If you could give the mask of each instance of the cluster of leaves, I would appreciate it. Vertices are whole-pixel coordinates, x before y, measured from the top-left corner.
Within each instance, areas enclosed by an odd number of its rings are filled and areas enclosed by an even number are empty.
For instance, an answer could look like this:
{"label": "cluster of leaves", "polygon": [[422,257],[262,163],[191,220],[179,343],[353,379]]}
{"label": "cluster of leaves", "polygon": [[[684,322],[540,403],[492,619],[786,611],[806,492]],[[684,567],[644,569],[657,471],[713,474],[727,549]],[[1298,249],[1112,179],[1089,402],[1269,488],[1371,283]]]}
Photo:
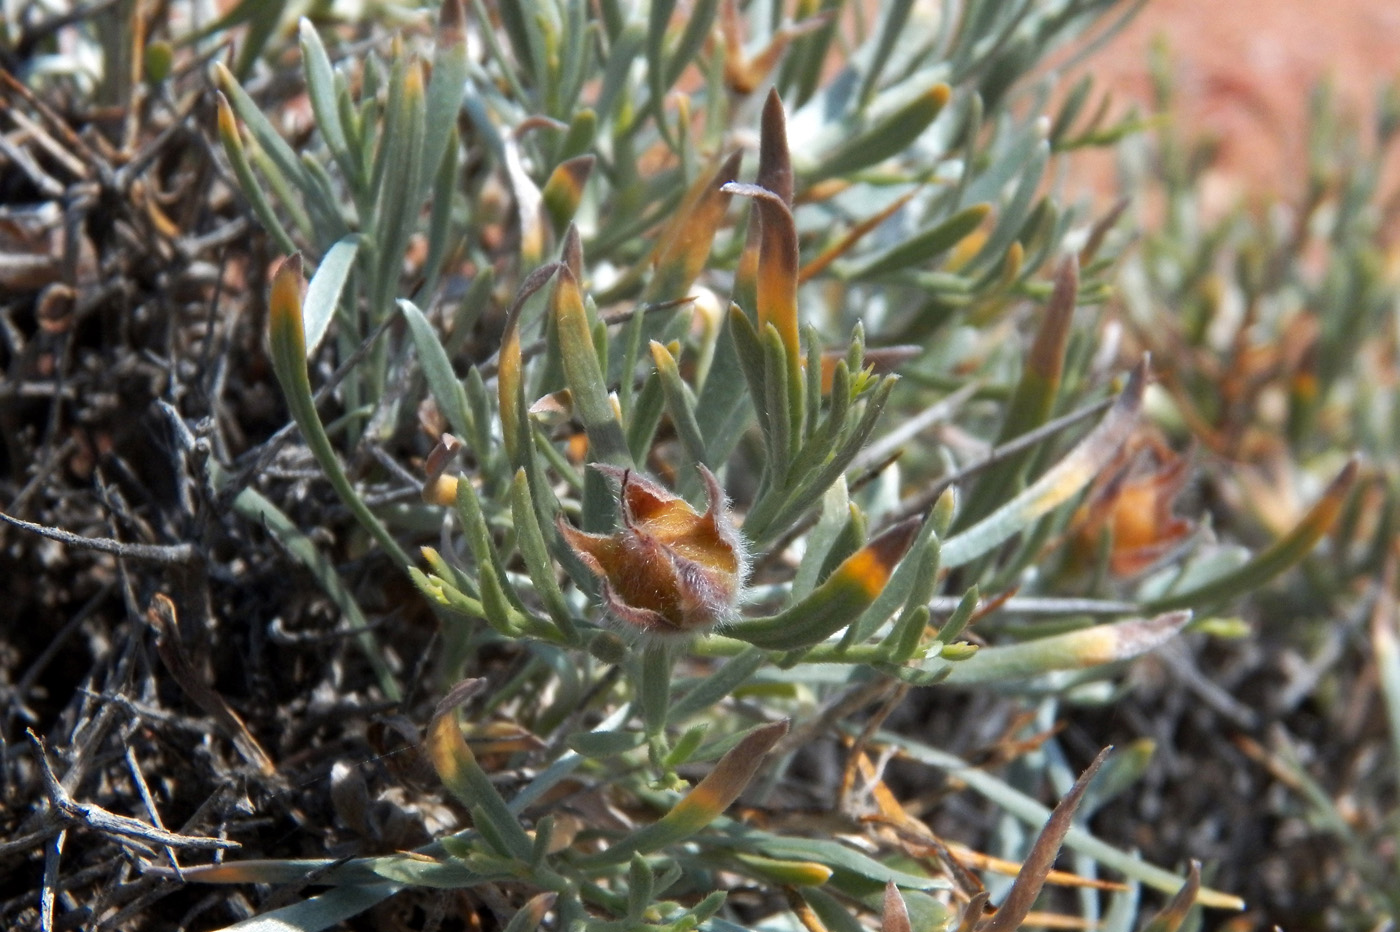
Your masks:
{"label": "cluster of leaves", "polygon": [[[1045,115],[1054,76],[1036,79],[1046,55],[1096,24],[1108,34],[1130,14],[1111,0],[882,4],[800,3],[789,20],[781,4],[581,2],[442,4],[431,54],[420,59],[412,35],[366,50],[302,21],[298,34],[310,121],[300,153],[258,103],[259,56],[273,33],[248,0],[207,32],[253,23],[232,70],[216,64],[217,134],[231,176],[271,240],[288,253],[270,287],[268,347],[295,429],[354,526],[326,507],[320,516],[387,555],[439,611],[443,639],[428,678],[443,700],[423,742],[459,821],[413,853],[351,859],[236,861],[176,869],[184,881],[329,884],[333,889],[239,925],[323,929],[410,887],[475,892],[508,928],[855,928],[875,914],[886,928],[1015,929],[1030,917],[1048,882],[1079,884],[1082,919],[1134,928],[1140,884],[1177,895],[1153,928],[1177,928],[1191,903],[1238,908],[1238,900],[1105,844],[1082,823],[1143,772],[1142,748],[1079,768],[1049,727],[1070,701],[1110,697],[1121,665],[1193,627],[1231,630],[1191,611],[1227,605],[1301,559],[1336,521],[1357,469],[1346,465],[1311,508],[1254,551],[1208,547],[1172,509],[1185,468],[1142,423],[1151,369],[1098,351],[1097,306],[1115,257],[1102,254],[1117,212],[1093,223],[1045,192],[1056,152],[1117,139],[1137,124],[1083,116],[1087,84]],[[291,430],[240,471],[205,457],[202,482],[304,564],[343,616],[387,700],[409,692],[395,648],[294,510],[251,485]],[[947,687],[1022,695],[1037,712],[1007,735],[1018,762],[1004,778],[975,767],[915,728],[883,728],[914,687]],[[951,850],[884,772],[889,760],[950,775],[992,807],[1014,880],[983,882],[964,865],[1004,861]],[[404,462],[423,467],[422,502],[376,500],[370,489]],[[814,747],[841,775],[813,789],[789,777]],[[177,625],[157,611],[153,622],[178,669]],[[830,811],[815,830],[790,811],[815,798]],[[213,699],[211,713],[257,751],[236,715]],[[1050,871],[1061,843],[1075,851],[1075,878]],[[1035,800],[1049,784],[1065,795],[1053,814]],[[744,793],[748,814],[725,815]]]}
{"label": "cluster of leaves", "polygon": [[[407,884],[459,887],[515,883],[536,894],[511,922],[529,929],[553,909],[559,926],[729,928],[723,875],[786,891],[796,918],[853,929],[850,906],[880,909],[887,886],[928,925],[952,921],[942,889],[972,896],[962,922],[976,923],[987,896],[924,866],[898,870],[840,843],[758,828],[723,816],[772,748],[783,758],[824,729],[850,727],[835,711],[886,700],[847,756],[851,774],[866,768],[871,744],[938,768],[964,765],[913,737],[875,731],[907,687],[945,683],[1030,689],[1049,704],[1178,633],[1194,608],[1225,604],[1299,560],[1334,522],[1356,473],[1347,466],[1308,513],[1255,556],[1179,560],[1145,580],[1112,578],[1157,563],[1182,536],[1169,477],[1142,482],[1132,452],[1149,370],[1138,365],[1097,427],[1064,451],[1067,430],[1109,403],[1076,306],[1092,299],[1073,258],[1059,262],[1050,293],[1035,280],[1062,249],[1075,217],[1038,192],[1054,144],[1069,145],[1081,92],[1054,123],[1015,115],[1005,97],[1053,40],[1100,10],[971,5],[925,40],[909,39],[912,4],[891,4],[833,79],[821,76],[840,24],[833,14],[771,27],[759,53],[744,47],[762,19],[731,4],[705,4],[682,24],[660,3],[639,19],[607,4],[596,19],[579,3],[499,12],[501,30],[471,28],[453,3],[444,5],[430,83],[406,51],[339,73],[310,25],[300,32],[309,97],[334,175],[313,157],[295,158],[229,73],[221,71],[221,138],[255,210],[279,240],[319,260],[304,301],[296,260],[277,273],[270,306],[274,365],[299,429],[345,504],[445,613],[442,677],[455,680],[487,645],[521,651],[522,673],[482,698],[477,715],[506,715],[549,749],[536,774],[507,799],[478,762],[452,712],[477,684],[443,704],[427,740],[442,782],[470,810],[472,827],[413,857],[372,858],[330,871],[343,888],[277,912],[278,919],[317,928]],[[336,433],[353,446],[401,432],[413,395],[388,389],[422,379],[433,402],[417,429],[436,441],[421,508],[376,514],[358,493],[318,412],[306,366],[330,328],[348,365]],[[1068,829],[1067,814],[1049,823],[991,926],[1014,928],[1031,908],[1060,839],[1132,880],[1174,890],[1182,881]],[[413,299],[395,301],[404,253],[426,217],[415,300],[433,299],[440,276],[467,263],[476,273],[439,332]],[[955,450],[893,462],[888,452],[957,413],[991,434],[990,454],[959,466]],[[531,804],[584,775],[597,798],[627,810],[612,830],[559,832],[560,814]],[[421,571],[397,541],[438,504],[455,509],[462,546],[427,550]],[[754,184],[741,183],[743,154],[728,156],[757,87],[769,81]],[[995,336],[1027,296],[1047,302],[1028,352]],[[291,878],[309,865],[286,862],[206,868],[205,879]],[[965,777],[997,803],[1033,823],[1046,817],[1008,784]],[[705,516],[689,505],[709,469],[727,480],[733,504],[712,492]],[[756,569],[740,615],[706,600],[736,591],[748,556]],[[875,429],[892,398],[918,415],[884,438]],[[910,833],[921,827],[886,791],[879,809]],[[1106,224],[1089,229],[1081,258],[1092,276]],[[619,636],[597,601],[654,635]],[[1013,642],[979,649],[963,639],[975,616],[986,634]],[[679,495],[628,480],[632,469],[667,476]],[[721,535],[716,511],[741,512],[740,541]],[[729,272],[729,310],[713,294],[709,269]],[[748,225],[728,226],[734,194],[752,202]],[[398,314],[408,325],[401,345],[376,336]],[[908,847],[880,830],[855,831],[880,849]],[[482,331],[503,291],[512,297],[499,328]],[[720,759],[689,792],[681,771]],[[684,94],[675,88],[693,62],[704,80]],[[908,389],[873,369],[899,360]],[[1101,479],[1080,513],[1061,507]],[[936,332],[946,339],[942,353],[916,347]],[[484,41],[484,60],[467,55],[469,35]],[[460,105],[466,134],[450,132]]]}
{"label": "cluster of leaves", "polygon": [[[1400,909],[1394,890],[1395,859],[1384,853],[1396,813],[1386,800],[1393,791],[1393,764],[1400,756],[1400,670],[1396,657],[1396,531],[1400,508],[1400,427],[1396,372],[1400,341],[1395,312],[1400,293],[1396,268],[1397,202],[1384,169],[1400,128],[1400,95],[1393,83],[1381,90],[1369,126],[1348,118],[1326,84],[1316,88],[1309,102],[1307,161],[1297,191],[1226,205],[1208,195],[1214,143],[1164,130],[1123,162],[1127,171],[1155,194],[1143,207],[1161,214],[1123,269],[1122,312],[1132,345],[1155,353],[1164,390],[1161,423],[1201,445],[1209,482],[1231,506],[1218,529],[1225,540],[1252,539],[1296,521],[1301,501],[1353,450],[1360,455],[1356,493],[1341,513],[1328,543],[1307,557],[1285,591],[1257,596],[1258,608],[1297,657],[1320,658],[1333,673],[1306,690],[1329,721],[1340,722],[1353,714],[1333,705],[1339,676],[1375,683],[1377,716],[1389,722],[1371,767],[1330,773],[1322,783],[1301,764],[1305,746],[1349,733],[1335,725],[1310,738],[1280,724],[1268,744],[1252,750],[1295,794],[1294,811],[1332,839],[1354,878],[1336,904],[1375,921]],[[1319,767],[1339,771],[1335,756],[1359,753],[1356,748],[1314,747]],[[1158,105],[1168,112],[1172,90],[1165,61],[1158,63]],[[1341,810],[1359,805],[1362,811],[1345,818]]]}

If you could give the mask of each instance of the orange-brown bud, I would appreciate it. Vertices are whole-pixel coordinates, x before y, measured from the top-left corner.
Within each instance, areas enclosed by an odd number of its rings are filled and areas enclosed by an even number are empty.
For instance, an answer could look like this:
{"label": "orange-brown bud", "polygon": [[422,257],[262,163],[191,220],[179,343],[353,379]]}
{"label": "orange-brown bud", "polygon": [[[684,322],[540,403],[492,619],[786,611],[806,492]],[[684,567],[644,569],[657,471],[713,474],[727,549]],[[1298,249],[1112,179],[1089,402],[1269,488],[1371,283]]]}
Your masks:
{"label": "orange-brown bud", "polygon": [[451,434],[443,433],[438,443],[428,457],[425,463],[426,478],[422,490],[423,501],[445,507],[452,507],[457,502],[457,493],[458,477],[446,475],[446,470],[462,447],[462,443]]}
{"label": "orange-brown bud", "polygon": [[623,527],[609,536],[579,531],[560,518],[557,525],[565,540],[588,568],[602,579],[601,595],[610,613],[646,632],[658,634],[686,634],[704,631],[735,616],[740,588],[749,567],[746,552],[731,519],[718,480],[702,464],[699,468],[707,489],[708,504],[705,513],[699,513],[685,501],[635,471],[595,463],[592,467],[619,481]]}
{"label": "orange-brown bud", "polygon": [[1114,576],[1129,577],[1146,571],[1177,546],[1195,529],[1192,522],[1174,515],[1174,506],[1189,477],[1190,456],[1176,454],[1154,437],[1149,436],[1130,445],[1104,473],[1076,514],[1071,526],[1077,558],[1083,562],[1089,559],[1101,534],[1110,533],[1109,569]]}

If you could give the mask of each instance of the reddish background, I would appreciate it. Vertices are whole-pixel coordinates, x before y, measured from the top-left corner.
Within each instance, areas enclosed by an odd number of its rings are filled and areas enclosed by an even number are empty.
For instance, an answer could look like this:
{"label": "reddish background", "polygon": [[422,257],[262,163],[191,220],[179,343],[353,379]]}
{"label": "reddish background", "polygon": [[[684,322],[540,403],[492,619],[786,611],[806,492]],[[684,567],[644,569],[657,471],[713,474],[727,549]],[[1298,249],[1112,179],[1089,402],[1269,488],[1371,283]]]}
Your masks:
{"label": "reddish background", "polygon": [[1220,139],[1219,168],[1235,193],[1298,193],[1304,159],[1308,95],[1316,82],[1329,78],[1334,86],[1336,107],[1369,120],[1378,88],[1400,74],[1400,4],[1390,0],[1151,0],[1127,29],[1080,68],[1094,75],[1096,87],[1112,89],[1120,113],[1131,100],[1150,110],[1152,97],[1147,64],[1153,44],[1159,37],[1167,42],[1176,90],[1175,112],[1178,128],[1189,137],[1206,134]]}

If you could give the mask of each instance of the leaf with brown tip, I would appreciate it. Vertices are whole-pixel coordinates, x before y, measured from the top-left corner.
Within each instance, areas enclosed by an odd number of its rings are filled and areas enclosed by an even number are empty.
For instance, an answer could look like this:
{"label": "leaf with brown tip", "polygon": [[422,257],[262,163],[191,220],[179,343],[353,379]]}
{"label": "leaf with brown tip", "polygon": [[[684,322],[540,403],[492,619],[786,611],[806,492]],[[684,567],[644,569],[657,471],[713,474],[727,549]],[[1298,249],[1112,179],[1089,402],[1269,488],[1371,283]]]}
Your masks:
{"label": "leaf with brown tip", "polygon": [[727,158],[712,176],[702,178],[692,186],[661,235],[653,258],[654,274],[645,292],[644,301],[655,302],[684,298],[703,269],[712,248],[714,237],[728,210],[732,194],[724,188],[737,177],[742,157],[742,152],[735,152]]}
{"label": "leaf with brown tip", "polygon": [[1026,678],[1054,671],[1087,669],[1138,657],[1159,647],[1176,636],[1192,617],[1190,611],[1177,611],[1152,617],[1099,625],[1011,645],[981,648],[972,656],[954,664],[948,677],[950,683],[998,683]]}
{"label": "leaf with brown tip", "polygon": [[986,891],[980,891],[972,896],[963,909],[956,932],[972,932],[981,920],[991,895]]}
{"label": "leaf with brown tip", "polygon": [[1022,492],[988,516],[962,532],[947,539],[942,546],[943,565],[949,568],[961,566],[990,551],[1078,493],[1111,461],[1128,438],[1139,418],[1148,377],[1148,361],[1145,357],[1133,371],[1126,386],[1104,419],[1062,459]]}
{"label": "leaf with brown tip", "polygon": [[833,262],[851,249],[862,239],[896,213],[918,193],[918,188],[897,198],[890,204],[872,216],[858,222],[837,242],[824,250],[814,259],[799,270],[799,283],[804,283],[820,274]]}
{"label": "leaf with brown tip", "polygon": [[631,457],[616,411],[609,396],[602,360],[593,341],[592,326],[577,277],[568,265],[570,255],[577,251],[568,244],[577,242],[575,235],[566,238],[566,264],[561,265],[550,300],[549,312],[554,321],[568,387],[571,391],[576,411],[582,421],[589,440],[591,455],[599,461],[630,467]]}
{"label": "leaf with brown tip", "polygon": [[764,648],[790,650],[817,644],[859,618],[881,592],[918,533],[922,519],[910,518],[890,528],[843,561],[820,586],[805,598],[777,615],[735,623],[726,629],[726,634]]}
{"label": "leaf with brown tip", "polygon": [[556,234],[561,233],[574,217],[582,198],[584,187],[590,176],[596,160],[592,154],[586,154],[569,159],[556,166],[542,189],[542,199]]}
{"label": "leaf with brown tip", "polygon": [[531,269],[539,265],[544,256],[546,232],[544,227],[542,211],[543,197],[539,188],[531,178],[523,164],[519,144],[513,134],[503,134],[502,139],[503,161],[508,183],[515,200],[520,233],[520,268]]}
{"label": "leaf with brown tip", "polygon": [[622,839],[606,850],[582,861],[589,867],[622,863],[637,853],[647,853],[685,839],[702,829],[722,813],[735,801],[757,772],[769,750],[788,732],[789,724],[786,719],[755,728],[724,755],[710,772],[659,820]]}
{"label": "leaf with brown tip", "polygon": [[528,862],[532,851],[532,843],[480,765],[464,738],[456,716],[457,707],[486,688],[485,680],[469,678],[456,685],[438,705],[428,728],[424,745],[432,765],[449,791],[488,824],[478,827],[490,832],[493,837],[500,839],[507,851],[501,853]]}
{"label": "leaf with brown tip", "polygon": [[1142,932],[1177,932],[1185,920],[1190,909],[1194,904],[1201,885],[1200,864],[1197,860],[1191,860],[1187,880],[1163,910],[1156,914]]}
{"label": "leaf with brown tip", "polygon": [[1304,558],[1336,522],[1358,475],[1359,461],[1354,456],[1331,482],[1317,501],[1292,531],[1280,538],[1248,562],[1234,570],[1185,592],[1174,593],[1147,603],[1146,608],[1159,611],[1190,606],[1200,606],[1235,598],[1255,590]]}
{"label": "leaf with brown tip", "polygon": [[881,925],[881,932],[913,932],[906,905],[894,881],[890,880],[886,884],[884,895]]}
{"label": "leaf with brown tip", "polygon": [[759,163],[756,181],[758,185],[774,193],[789,207],[793,204],[794,192],[794,176],[787,136],[785,111],[777,90],[773,87],[766,98],[761,117]]}
{"label": "leaf with brown tip", "polygon": [[277,767],[246,726],[241,718],[220,694],[209,685],[205,676],[198,672],[179,635],[179,625],[174,602],[163,593],[157,593],[147,609],[146,618],[156,633],[157,652],[168,671],[187,695],[217,723],[247,762],[253,764],[263,776],[269,777],[277,773]]}
{"label": "leaf with brown tip", "polygon": [[1003,902],[993,917],[977,926],[978,932],[1014,932],[1026,917],[1040,892],[1053,865],[1065,835],[1071,827],[1073,815],[1090,782],[1110,753],[1111,748],[1104,748],[1056,806],[1026,858],[1022,869]]}
{"label": "leaf with brown tip", "polygon": [[546,916],[557,900],[558,894],[553,891],[547,891],[536,895],[526,902],[506,926],[506,932],[534,932],[543,922]]}
{"label": "leaf with brown tip", "polygon": [[760,241],[757,270],[756,313],[760,332],[770,323],[774,326],[793,365],[800,359],[797,306],[797,283],[799,258],[797,232],[793,215],[779,194],[757,185],[730,183],[723,187],[724,192],[754,198],[760,219]]}
{"label": "leaf with brown tip", "polygon": [[530,440],[523,377],[523,357],[519,320],[524,307],[529,298],[546,285],[561,268],[560,263],[551,263],[532,272],[521,286],[515,299],[507,313],[498,354],[497,374],[498,410],[502,431],[502,437],[509,461],[518,468],[524,467],[529,459],[526,455]]}

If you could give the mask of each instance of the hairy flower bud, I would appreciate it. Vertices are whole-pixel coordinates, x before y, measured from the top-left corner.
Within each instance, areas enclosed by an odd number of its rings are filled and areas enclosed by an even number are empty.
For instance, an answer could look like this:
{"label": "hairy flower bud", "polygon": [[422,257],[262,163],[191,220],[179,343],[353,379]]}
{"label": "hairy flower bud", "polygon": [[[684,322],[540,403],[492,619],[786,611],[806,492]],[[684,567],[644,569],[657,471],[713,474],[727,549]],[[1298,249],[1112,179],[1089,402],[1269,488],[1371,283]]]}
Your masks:
{"label": "hairy flower bud", "polygon": [[651,634],[685,634],[704,631],[735,616],[739,592],[748,568],[747,556],[727,510],[723,493],[714,475],[702,464],[699,468],[706,487],[708,502],[706,512],[700,513],[683,500],[637,472],[598,464],[592,466],[620,483],[622,527],[608,536],[579,531],[560,518],[558,526],[568,544],[592,572],[602,579],[601,593],[604,604],[614,616]]}

